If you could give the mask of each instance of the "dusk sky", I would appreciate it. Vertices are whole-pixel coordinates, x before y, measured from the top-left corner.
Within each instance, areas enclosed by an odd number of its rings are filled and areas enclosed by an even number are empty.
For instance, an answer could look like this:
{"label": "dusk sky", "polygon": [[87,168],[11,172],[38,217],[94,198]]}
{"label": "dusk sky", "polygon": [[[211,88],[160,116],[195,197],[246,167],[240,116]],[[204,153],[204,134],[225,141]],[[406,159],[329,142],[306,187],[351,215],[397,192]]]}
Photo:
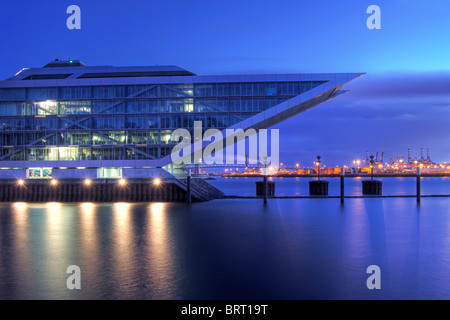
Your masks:
{"label": "dusk sky", "polygon": [[[450,161],[450,152],[448,145],[450,110],[450,0],[421,1],[413,0],[273,1],[217,0],[167,1],[130,1],[43,0],[29,1],[2,2],[0,9],[1,50],[0,79],[6,79],[25,67],[40,67],[54,59],[78,59],[89,65],[137,66],[142,65],[176,65],[200,75],[228,74],[364,72],[368,74],[343,87],[350,92],[276,126],[280,131],[280,161],[290,163],[300,162],[302,166],[310,166],[318,153],[322,156],[323,164],[330,166],[349,164],[357,158],[364,159],[366,148],[372,154],[385,150],[385,158],[407,155],[407,149],[411,147],[413,156],[420,156],[420,148],[430,148],[432,160],[439,162]],[[366,27],[367,7],[374,4],[381,8],[381,30],[370,30]],[[81,7],[81,30],[67,30],[67,7],[73,4]]]}

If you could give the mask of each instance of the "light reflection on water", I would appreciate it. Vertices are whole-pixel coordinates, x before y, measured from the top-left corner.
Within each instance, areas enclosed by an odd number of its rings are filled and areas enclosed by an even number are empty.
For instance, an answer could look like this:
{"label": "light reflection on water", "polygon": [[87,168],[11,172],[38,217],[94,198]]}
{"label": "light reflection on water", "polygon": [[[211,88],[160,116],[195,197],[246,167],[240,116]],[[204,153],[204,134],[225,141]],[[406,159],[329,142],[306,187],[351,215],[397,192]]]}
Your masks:
{"label": "light reflection on water", "polygon": [[[126,203],[115,203],[112,207],[112,219],[113,219],[111,236],[112,246],[111,250],[112,254],[112,260],[118,262],[111,265],[114,267],[112,272],[117,275],[115,279],[117,284],[122,288],[126,278],[132,279],[133,271],[133,255],[135,252],[135,247],[133,241],[133,228],[131,212],[132,204]],[[125,285],[124,290],[128,289]]]}
{"label": "light reflection on water", "polygon": [[169,212],[168,208],[169,204],[165,203],[153,203],[148,206],[147,214],[149,218],[149,226],[147,234],[149,245],[151,249],[148,256],[148,261],[151,267],[147,270],[148,274],[148,278],[153,280],[152,281],[156,297],[160,297],[160,299],[170,299],[175,292],[174,288],[176,284],[175,274],[174,257],[172,237],[170,233],[170,224],[168,220]]}
{"label": "light reflection on water", "polygon": [[[82,266],[79,265],[83,273],[82,284],[82,289],[86,285],[90,284],[95,285],[95,279],[102,276],[102,271],[101,264],[98,260],[102,255],[100,248],[99,238],[98,205],[93,203],[82,203],[78,205],[79,217],[79,228],[80,232],[79,241],[79,251],[81,256],[81,260],[84,262]],[[70,263],[73,264],[78,265],[76,261]]]}
{"label": "light reflection on water", "polygon": [[[179,203],[129,203],[97,204],[91,203],[69,204],[55,203],[37,204],[17,203],[0,205],[0,299],[308,299],[450,299],[450,198],[425,198],[419,206],[410,198],[389,199],[347,199],[343,206],[335,199],[271,199],[266,207],[258,200],[220,200],[204,203],[187,204]],[[382,291],[370,291],[365,286],[367,277],[366,268],[372,264],[379,265],[382,271]],[[66,270],[69,265],[79,265],[82,273],[82,289],[77,292],[66,289]]]}

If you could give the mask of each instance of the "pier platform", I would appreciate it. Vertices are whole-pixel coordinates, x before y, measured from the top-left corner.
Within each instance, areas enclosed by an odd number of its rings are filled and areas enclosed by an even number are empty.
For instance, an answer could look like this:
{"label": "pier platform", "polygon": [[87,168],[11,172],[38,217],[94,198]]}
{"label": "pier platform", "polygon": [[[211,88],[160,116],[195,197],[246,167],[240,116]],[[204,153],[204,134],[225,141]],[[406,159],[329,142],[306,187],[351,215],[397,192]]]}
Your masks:
{"label": "pier platform", "polygon": [[[171,178],[160,179],[157,184],[148,179],[127,179],[126,181],[119,179],[91,179],[88,184],[86,180],[78,179],[67,179],[59,180],[55,183],[48,179],[18,180],[2,180],[0,183],[0,202],[112,202],[152,202],[156,201],[167,202],[183,202],[187,201],[187,187],[186,183],[183,179]],[[191,185],[191,191],[192,201],[196,202],[213,200],[222,197],[223,193],[202,179],[198,178],[193,178]]]}

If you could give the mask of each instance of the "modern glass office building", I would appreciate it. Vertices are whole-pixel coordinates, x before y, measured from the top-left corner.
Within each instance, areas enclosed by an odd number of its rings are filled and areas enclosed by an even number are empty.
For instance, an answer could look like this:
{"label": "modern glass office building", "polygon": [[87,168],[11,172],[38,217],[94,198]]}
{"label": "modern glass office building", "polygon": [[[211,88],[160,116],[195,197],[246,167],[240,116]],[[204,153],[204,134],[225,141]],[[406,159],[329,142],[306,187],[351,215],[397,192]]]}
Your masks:
{"label": "modern glass office building", "polygon": [[194,121],[202,121],[204,130],[215,128],[222,130],[228,128],[267,128],[343,93],[341,86],[362,74],[297,74],[200,76],[175,66],[123,67],[101,66],[86,66],[78,60],[55,61],[40,68],[23,69],[14,76],[0,83],[0,169],[0,178],[52,178],[57,171],[59,177],[88,176],[92,178],[151,176],[157,173],[173,174],[170,154],[177,141],[171,141],[171,132],[178,128],[193,129]]}

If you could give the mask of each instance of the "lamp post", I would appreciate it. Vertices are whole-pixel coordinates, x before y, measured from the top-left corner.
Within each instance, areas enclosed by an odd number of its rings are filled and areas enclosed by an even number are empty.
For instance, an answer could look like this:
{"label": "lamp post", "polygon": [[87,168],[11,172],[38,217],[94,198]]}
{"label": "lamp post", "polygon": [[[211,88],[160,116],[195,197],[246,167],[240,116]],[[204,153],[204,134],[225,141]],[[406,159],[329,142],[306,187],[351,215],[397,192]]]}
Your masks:
{"label": "lamp post", "polygon": [[321,157],[319,154],[317,157],[317,162],[316,162],[318,170],[317,173],[318,177],[318,181],[320,181],[320,168],[321,160],[320,162]]}
{"label": "lamp post", "polygon": [[375,163],[373,154],[370,157],[371,178],[370,180],[363,180],[362,183],[363,190],[362,191],[363,195],[376,195],[378,196],[382,194],[382,181],[380,180],[374,180],[374,170],[373,168]]}
{"label": "lamp post", "polygon": [[264,177],[263,178],[263,190],[264,204],[267,204],[268,185],[267,182],[267,168],[268,158],[269,157],[265,156],[262,158],[264,159],[263,162],[264,166],[263,173]]}
{"label": "lamp post", "polygon": [[374,174],[373,168],[374,164],[374,156],[372,155],[370,156],[371,170],[371,180],[373,180]]}
{"label": "lamp post", "polygon": [[328,194],[328,181],[320,179],[320,172],[321,156],[317,156],[317,161],[313,163],[317,166],[317,180],[313,180],[309,181],[309,191],[310,195],[317,196],[327,196]]}

